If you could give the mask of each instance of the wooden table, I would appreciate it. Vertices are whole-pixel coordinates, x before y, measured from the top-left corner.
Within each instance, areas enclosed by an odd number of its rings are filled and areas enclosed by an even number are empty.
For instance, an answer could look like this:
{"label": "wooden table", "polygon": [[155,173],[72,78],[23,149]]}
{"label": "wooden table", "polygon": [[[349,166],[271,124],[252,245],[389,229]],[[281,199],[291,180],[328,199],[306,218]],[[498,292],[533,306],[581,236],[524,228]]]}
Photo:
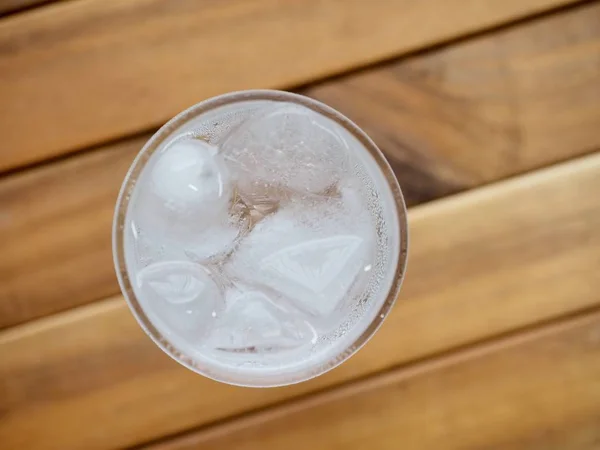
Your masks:
{"label": "wooden table", "polygon": [[[559,0],[128,0],[76,0],[57,2],[0,0],[0,240],[0,449],[113,449],[130,447],[159,450],[218,449],[302,450],[335,449],[600,449],[600,152],[600,9],[600,2]],[[286,388],[259,390],[221,385],[189,372],[164,355],[141,331],[121,298],[112,267],[110,227],[117,190],[132,159],[155,128],[181,110],[209,96],[233,90],[261,87],[295,90],[328,103],[356,121],[380,145],[397,174],[409,204],[411,244],[407,276],[397,306],[374,339],[346,364],[315,380]]]}

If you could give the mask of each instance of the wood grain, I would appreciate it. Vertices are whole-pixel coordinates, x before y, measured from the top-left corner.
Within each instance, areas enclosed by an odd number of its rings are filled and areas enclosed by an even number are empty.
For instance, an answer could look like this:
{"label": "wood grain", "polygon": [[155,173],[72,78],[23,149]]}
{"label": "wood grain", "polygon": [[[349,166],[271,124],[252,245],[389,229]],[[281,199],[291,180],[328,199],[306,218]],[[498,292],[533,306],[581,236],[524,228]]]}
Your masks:
{"label": "wood grain", "polygon": [[233,450],[332,449],[354,448],[435,450],[492,449],[529,450],[597,450],[600,446],[600,312],[590,316],[580,318],[461,353],[409,367],[303,401],[210,429],[145,448],[151,450],[229,449]]}
{"label": "wood grain", "polygon": [[58,0],[0,0],[0,17],[6,14],[11,13],[20,12],[23,10],[55,1],[60,1]]}
{"label": "wood grain", "polygon": [[412,244],[411,260],[400,300],[380,331],[359,354],[335,370],[313,381],[286,388],[259,390],[238,388],[215,383],[180,367],[157,349],[144,335],[120,299],[104,301],[0,332],[0,440],[6,449],[107,449],[136,444],[205,424],[421,358],[600,304],[597,289],[597,275],[600,269],[600,206],[594,193],[600,192],[600,153],[596,155],[411,209],[409,219]]}
{"label": "wood grain", "polygon": [[[390,160],[401,183],[407,202],[411,206],[512,174],[568,158],[600,147],[600,135],[597,124],[600,117],[600,26],[600,4],[575,9],[554,18],[527,23],[505,32],[492,34],[355,75],[349,75],[302,92],[328,102],[346,112],[371,134]],[[0,328],[9,326],[86,303],[118,292],[110,252],[110,222],[119,186],[134,153],[147,140],[145,136],[102,148],[89,155],[79,155],[67,160],[0,180],[0,257]],[[534,78],[544,79],[544,84],[523,81],[534,77],[523,67],[536,67]],[[513,114],[511,106],[518,103],[527,114]],[[561,114],[544,105],[561,105]],[[455,118],[469,117],[469,123],[456,123]],[[516,67],[508,79],[504,67]],[[507,87],[521,82],[519,90]],[[556,30],[564,30],[559,38]]]}
{"label": "wood grain", "polygon": [[567,4],[574,0],[434,0],[418,1],[307,0],[300,2],[273,0],[184,0],[176,2],[157,0],[132,0],[125,2],[107,2],[103,0],[77,0],[35,10],[0,21],[0,60],[2,112],[0,127],[4,150],[0,155],[0,170],[12,168],[154,127],[199,100],[228,91],[259,87],[279,88],[304,83],[388,58],[408,51]]}
{"label": "wood grain", "polygon": [[13,175],[0,181],[0,306],[0,328],[115,294],[118,290],[112,262],[111,225],[118,190],[130,164],[142,144],[139,140],[130,140],[86,155]]}
{"label": "wood grain", "polygon": [[453,192],[559,161],[600,147],[600,14],[600,3],[596,2],[550,17],[445,48],[321,84],[308,90],[308,94],[344,112],[364,127],[365,131],[384,148],[392,165],[411,168],[413,173],[420,173],[422,181],[416,192],[408,191],[408,198],[422,200],[438,197],[440,192]]}

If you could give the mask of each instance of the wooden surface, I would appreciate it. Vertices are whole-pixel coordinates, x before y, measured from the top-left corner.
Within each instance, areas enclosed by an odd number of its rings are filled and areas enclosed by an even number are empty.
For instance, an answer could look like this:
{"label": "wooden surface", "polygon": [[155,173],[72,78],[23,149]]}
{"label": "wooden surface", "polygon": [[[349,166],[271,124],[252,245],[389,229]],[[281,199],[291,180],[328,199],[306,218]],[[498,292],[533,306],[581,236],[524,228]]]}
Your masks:
{"label": "wooden surface", "polygon": [[0,16],[11,13],[14,13],[23,11],[34,6],[37,6],[54,1],[55,0],[0,0]]}
{"label": "wooden surface", "polygon": [[0,171],[157,126],[181,110],[204,98],[232,90],[262,87],[280,88],[302,83],[395,56],[400,53],[572,2],[567,0],[428,0],[416,2],[412,0],[326,0],[304,0],[300,2],[273,0],[189,0],[174,2],[159,0],[132,0],[125,2],[98,0],[67,1],[0,21],[0,97],[3,103],[0,130],[6,150],[0,156]]}
{"label": "wooden surface", "polygon": [[384,150],[405,181],[404,172],[408,172],[408,198],[414,202],[426,200],[549,164],[600,148],[600,8],[598,2],[588,6],[487,35],[322,84],[308,90],[308,94],[342,111],[359,123]]}
{"label": "wooden surface", "polygon": [[[4,332],[0,337],[0,379],[9,381],[1,408],[10,412],[0,423],[0,440],[15,448],[114,448],[146,441],[315,390],[490,337],[586,309],[600,307],[597,284],[600,261],[600,203],[584,192],[600,192],[600,154],[412,209],[409,218],[412,246],[410,268],[399,302],[381,330],[362,352],[338,369],[318,379],[292,387],[263,391],[224,386],[202,378],[175,364],[147,339],[120,298],[101,302]],[[68,418],[77,420],[77,431],[60,425]],[[112,432],[100,434],[94,424],[99,421]],[[40,441],[39,436],[50,435],[53,439]]]}
{"label": "wooden surface", "polygon": [[306,448],[308,435],[312,449],[352,448],[409,449],[420,450],[490,448],[518,450],[559,450],[598,449],[600,443],[600,314],[596,313],[496,342],[398,369],[319,396],[254,415],[244,419],[143,448],[155,450],[221,449],[302,450]]}
{"label": "wooden surface", "polygon": [[140,140],[134,139],[114,146],[27,171],[19,172],[0,180],[0,288],[0,328],[12,325],[118,293],[112,260],[111,225],[118,190],[130,164],[142,145]]}
{"label": "wooden surface", "polygon": [[[600,135],[597,131],[600,114],[600,30],[600,7],[596,4],[549,18],[463,42],[449,47],[343,77],[302,91],[345,112],[370,134],[385,152],[402,183],[407,202],[411,206],[600,148]],[[131,161],[149,135],[145,135],[117,143],[52,164],[0,179],[0,204],[5,218],[0,223],[0,329],[118,293],[111,255],[110,226],[118,189]],[[556,39],[556,29],[564,30],[566,38]],[[543,84],[534,81],[544,78]]]}
{"label": "wooden surface", "polygon": [[[600,449],[600,28],[600,2],[459,0],[411,2],[316,0],[300,3],[271,0],[183,2],[68,0],[0,18],[0,172],[0,222],[0,449],[113,449],[134,447],[158,450],[312,448],[594,450]],[[237,388],[209,381],[180,367],[153,345],[136,323],[117,291],[110,248],[110,222],[119,185],[132,159],[156,126],[184,107],[210,95],[234,88],[287,87],[324,101],[351,117],[378,142],[397,174],[408,201],[411,244],[408,273],[397,305],[375,338],[349,362],[321,377],[292,387],[263,390]],[[489,31],[453,42],[446,41],[482,30]]]}

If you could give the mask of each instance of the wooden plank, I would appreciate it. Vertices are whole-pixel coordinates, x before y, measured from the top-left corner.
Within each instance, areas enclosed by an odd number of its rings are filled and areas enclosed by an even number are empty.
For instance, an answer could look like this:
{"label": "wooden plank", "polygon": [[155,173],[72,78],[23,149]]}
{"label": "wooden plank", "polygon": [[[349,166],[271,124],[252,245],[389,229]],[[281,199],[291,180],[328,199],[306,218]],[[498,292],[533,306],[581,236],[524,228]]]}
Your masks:
{"label": "wooden plank", "polygon": [[462,353],[402,369],[313,398],[230,423],[144,448],[151,450],[229,449],[233,450],[324,449],[361,448],[423,450],[433,449],[596,450],[600,447],[600,312]]}
{"label": "wooden plank", "polygon": [[15,174],[0,182],[0,307],[0,327],[8,326],[76,305],[103,298],[118,292],[112,261],[111,224],[118,190],[130,164],[142,144],[139,140],[132,140],[114,146],[37,169]]}
{"label": "wooden plank", "polygon": [[505,332],[598,305],[597,276],[600,269],[600,206],[594,193],[600,191],[600,154],[582,159],[412,209],[409,216],[412,244],[410,268],[398,303],[380,331],[358,355],[334,371],[309,382],[286,388],[263,390],[245,389],[222,385],[203,378],[175,364],[146,338],[120,299],[115,298],[0,332],[0,440],[6,448],[72,449],[76,448],[101,449],[127,446],[208,423],[236,414],[349,380]]}
{"label": "wooden plank", "polygon": [[3,116],[0,125],[4,151],[0,154],[0,171],[22,165],[157,126],[181,110],[202,99],[228,91],[256,87],[282,87],[300,84],[388,58],[402,53],[574,2],[570,0],[433,0],[419,1],[305,0],[301,2],[270,0],[179,1],[133,0],[126,2],[107,2],[103,0],[77,0],[13,16],[0,22],[0,94]]}
{"label": "wooden plank", "polygon": [[407,193],[409,198],[428,199],[437,196],[437,191],[453,192],[559,161],[600,147],[600,25],[600,3],[596,2],[557,15],[432,52],[322,84],[308,90],[308,94],[342,111],[359,123],[374,140],[382,145],[392,164],[400,167],[409,166],[415,172],[429,175],[431,193],[426,188]]}
{"label": "wooden plank", "polygon": [[[600,4],[577,9],[546,21],[528,23],[505,32],[490,35],[359,74],[349,76],[303,92],[331,103],[351,116],[375,138],[394,166],[409,206],[482,184],[494,179],[574,156],[600,146],[600,135],[595,118],[600,117],[600,67],[598,63],[600,40]],[[0,328],[86,303],[118,292],[110,254],[110,226],[112,210],[121,180],[137,148],[141,148],[146,136],[97,150],[111,156],[78,155],[73,162],[66,161],[0,180],[0,222],[0,296]],[[527,67],[542,67],[535,75],[545,80],[541,91],[538,83],[525,83],[524,61],[522,47],[528,47]],[[505,66],[518,67],[509,82],[502,80],[504,69],[494,63],[493,57],[500,55]],[[421,76],[415,67],[433,67],[443,67],[437,72],[451,74],[447,77]],[[529,104],[529,114],[511,115],[506,104]],[[466,117],[473,123],[467,127],[453,126],[453,117]],[[544,141],[533,145],[534,138],[514,140],[517,128],[522,136],[545,136]],[[549,104],[560,104],[564,114],[556,114],[556,108],[543,108]],[[426,87],[410,84],[421,78],[429,80]],[[519,90],[506,88],[513,82],[524,83]],[[559,40],[555,38],[557,29],[566,30]],[[405,145],[406,139],[417,139],[409,146]],[[471,164],[468,171],[461,169],[466,164]],[[565,78],[571,72],[579,76]]]}

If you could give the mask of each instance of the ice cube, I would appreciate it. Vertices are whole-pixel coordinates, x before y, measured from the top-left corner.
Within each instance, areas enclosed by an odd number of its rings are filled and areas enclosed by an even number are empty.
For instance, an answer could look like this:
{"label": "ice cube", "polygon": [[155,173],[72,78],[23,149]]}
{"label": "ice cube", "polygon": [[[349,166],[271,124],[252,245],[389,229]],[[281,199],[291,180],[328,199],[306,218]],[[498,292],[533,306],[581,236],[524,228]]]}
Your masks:
{"label": "ice cube", "polygon": [[185,138],[177,140],[152,157],[149,165],[138,181],[135,193],[137,197],[133,207],[133,217],[141,228],[147,233],[157,239],[167,239],[174,238],[184,242],[226,217],[231,200],[231,186],[229,174],[221,158],[216,152],[216,148],[198,139]]}
{"label": "ice cube", "polygon": [[167,206],[177,210],[186,208],[201,209],[207,212],[212,212],[215,208],[221,209],[228,204],[230,192],[229,193],[228,175],[225,167],[216,153],[216,148],[199,139],[182,139],[176,141],[165,149],[152,168],[151,176],[154,192],[160,196]]}
{"label": "ice cube", "polygon": [[266,286],[285,296],[298,308],[314,316],[327,317],[345,306],[364,290],[368,276],[367,266],[372,263],[374,248],[374,231],[368,211],[363,209],[361,214],[351,214],[342,198],[329,198],[316,203],[297,202],[291,204],[259,222],[246,238],[242,240],[226,269],[237,279]]}
{"label": "ice cube", "polygon": [[193,341],[198,340],[208,332],[211,320],[224,308],[224,302],[223,293],[214,280],[210,271],[201,265],[185,261],[167,261],[153,264],[139,271],[136,277],[136,295],[144,310],[148,315],[154,318],[153,323],[163,324],[161,331],[170,336],[174,336]]}
{"label": "ice cube", "polygon": [[226,223],[214,226],[204,231],[192,242],[188,242],[185,246],[184,253],[193,260],[199,262],[204,262],[220,256],[224,256],[232,250],[240,233],[241,229],[232,224]]}
{"label": "ice cube", "polygon": [[227,292],[228,308],[223,314],[221,319],[209,337],[208,342],[214,349],[238,353],[270,352],[294,348],[310,343],[315,343],[317,339],[316,331],[306,320],[284,306],[278,299],[263,292],[249,289],[240,290],[232,289]]}
{"label": "ice cube", "polygon": [[138,226],[137,221],[131,220],[126,235],[126,246],[128,254],[128,261],[132,268],[140,270],[156,262],[186,259],[185,253],[183,249],[172,245],[165,245],[164,239],[157,239]]}
{"label": "ice cube", "polygon": [[247,231],[250,225],[250,212],[246,205],[240,202],[236,202],[228,214],[218,222],[206,229],[198,233],[192,238],[187,241],[182,249],[185,254],[194,261],[203,263],[210,260],[214,261],[224,258],[232,251],[239,240]]}
{"label": "ice cube", "polygon": [[254,204],[279,196],[286,195],[288,190],[308,194],[321,193],[340,180],[348,168],[348,145],[339,132],[340,126],[332,121],[305,107],[298,105],[286,104],[268,108],[233,131],[221,146],[221,152],[237,183],[243,198]]}

